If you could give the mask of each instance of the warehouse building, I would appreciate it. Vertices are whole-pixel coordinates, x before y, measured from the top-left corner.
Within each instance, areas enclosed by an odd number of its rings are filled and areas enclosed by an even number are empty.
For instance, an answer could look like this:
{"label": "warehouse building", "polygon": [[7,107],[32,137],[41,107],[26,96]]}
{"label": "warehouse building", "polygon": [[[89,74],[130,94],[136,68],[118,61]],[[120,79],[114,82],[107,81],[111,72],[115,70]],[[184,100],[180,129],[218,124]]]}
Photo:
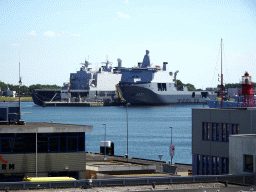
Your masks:
{"label": "warehouse building", "polygon": [[229,139],[230,135],[243,134],[256,134],[256,112],[255,108],[230,108],[226,109],[216,108],[202,108],[200,109],[192,109],[192,155],[193,175],[220,175],[229,173]]}
{"label": "warehouse building", "polygon": [[39,176],[37,177],[58,176],[69,176],[78,179],[86,179],[86,163],[85,140],[86,142],[85,132],[92,132],[92,126],[48,123],[25,123],[18,118],[19,113],[13,114],[13,111],[19,111],[14,103],[9,104],[5,102],[2,106],[0,102],[0,116],[5,117],[0,120],[0,181],[20,181],[27,176],[32,177]]}

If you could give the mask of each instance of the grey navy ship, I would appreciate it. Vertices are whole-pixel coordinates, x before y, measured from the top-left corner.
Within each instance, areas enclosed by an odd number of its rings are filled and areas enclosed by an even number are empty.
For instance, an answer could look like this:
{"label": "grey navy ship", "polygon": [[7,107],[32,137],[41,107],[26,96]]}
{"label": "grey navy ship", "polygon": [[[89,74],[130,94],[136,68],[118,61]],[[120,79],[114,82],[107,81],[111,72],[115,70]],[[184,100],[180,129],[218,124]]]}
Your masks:
{"label": "grey navy ship", "polygon": [[82,65],[79,71],[75,73],[70,73],[70,83],[64,83],[63,89],[35,89],[32,94],[32,96],[34,103],[40,106],[44,106],[45,102],[96,102],[100,101],[109,103],[114,102],[118,100],[116,92],[116,85],[121,79],[121,74],[120,69],[122,69],[122,60],[118,58],[118,67],[112,67],[112,62],[106,61],[107,62],[102,62],[102,66],[100,67],[98,71],[94,71],[89,67],[90,63],[86,60]]}
{"label": "grey navy ship", "polygon": [[178,87],[176,78],[178,71],[174,72],[176,73],[168,72],[166,69],[167,62],[164,62],[162,68],[160,66],[150,67],[149,51],[147,50],[142,63],[138,63],[138,66],[133,68],[128,68],[122,69],[122,75],[121,80],[117,86],[121,96],[128,103],[132,105],[162,105],[179,103],[183,104],[188,103],[205,103],[207,98],[215,98],[216,96],[215,92],[203,91],[188,91],[187,87]]}

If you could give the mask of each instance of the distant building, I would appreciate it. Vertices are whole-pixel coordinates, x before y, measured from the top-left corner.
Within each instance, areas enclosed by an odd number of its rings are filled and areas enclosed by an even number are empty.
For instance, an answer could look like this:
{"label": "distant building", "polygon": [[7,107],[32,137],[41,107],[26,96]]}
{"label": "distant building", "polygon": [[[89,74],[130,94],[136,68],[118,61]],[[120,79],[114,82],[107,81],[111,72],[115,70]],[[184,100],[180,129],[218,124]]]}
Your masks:
{"label": "distant building", "polygon": [[205,108],[201,109],[192,109],[192,153],[193,175],[214,175],[229,174],[229,141],[230,135],[243,134],[256,134],[256,112],[255,108],[232,108],[227,109],[215,108]]}
{"label": "distant building", "polygon": [[229,155],[229,173],[232,174],[256,173],[256,134],[241,134],[239,135],[234,135],[230,136]]}
{"label": "distant building", "polygon": [[217,87],[208,87],[207,86],[206,91],[217,91]]}
{"label": "distant building", "polygon": [[8,88],[3,90],[2,89],[3,95],[3,96],[10,97],[15,97],[16,95],[16,91],[12,91]]}

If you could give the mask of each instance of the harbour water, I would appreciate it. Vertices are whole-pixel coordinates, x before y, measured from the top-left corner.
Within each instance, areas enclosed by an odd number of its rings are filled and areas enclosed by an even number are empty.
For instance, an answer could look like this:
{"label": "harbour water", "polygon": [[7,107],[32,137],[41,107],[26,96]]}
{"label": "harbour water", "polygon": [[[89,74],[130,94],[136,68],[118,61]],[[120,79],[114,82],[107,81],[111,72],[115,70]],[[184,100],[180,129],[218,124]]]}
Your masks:
{"label": "harbour water", "polygon": [[[128,152],[130,157],[159,160],[158,155],[163,155],[161,160],[167,162],[172,159],[169,154],[169,147],[171,143],[171,132],[170,125],[172,128],[172,144],[175,145],[175,154],[173,158],[173,163],[179,163],[192,164],[191,144],[191,124],[192,108],[202,108],[204,105],[172,105],[168,106],[140,107],[129,106],[127,111],[128,113]],[[105,126],[102,124],[106,124],[106,138],[114,143],[115,156],[116,155],[124,156],[127,152],[127,124],[126,107],[122,106],[104,107],[41,107],[36,105],[32,102],[22,102],[21,107],[21,112],[24,113],[21,118],[28,122],[48,122],[69,124],[92,125],[93,129],[91,133],[86,133],[86,152],[99,153],[100,151],[100,141],[104,141],[105,131]]]}

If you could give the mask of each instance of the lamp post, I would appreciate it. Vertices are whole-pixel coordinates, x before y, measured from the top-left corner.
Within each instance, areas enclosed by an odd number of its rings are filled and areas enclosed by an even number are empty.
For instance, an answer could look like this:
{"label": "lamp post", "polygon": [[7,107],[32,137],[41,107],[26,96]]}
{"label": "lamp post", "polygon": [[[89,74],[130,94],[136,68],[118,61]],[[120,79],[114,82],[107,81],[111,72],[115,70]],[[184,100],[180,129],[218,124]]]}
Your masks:
{"label": "lamp post", "polygon": [[127,103],[126,106],[126,110],[127,124],[127,163],[128,161],[128,156],[129,158],[128,151],[128,105],[130,105],[130,103]]}
{"label": "lamp post", "polygon": [[[170,150],[173,150],[171,149],[172,145],[172,127],[170,125],[171,133],[171,145]],[[173,156],[170,152],[171,158],[171,166],[172,164],[172,160]]]}
{"label": "lamp post", "polygon": [[104,160],[107,160],[106,155],[106,124],[102,124],[105,126],[105,131],[104,144]]}

